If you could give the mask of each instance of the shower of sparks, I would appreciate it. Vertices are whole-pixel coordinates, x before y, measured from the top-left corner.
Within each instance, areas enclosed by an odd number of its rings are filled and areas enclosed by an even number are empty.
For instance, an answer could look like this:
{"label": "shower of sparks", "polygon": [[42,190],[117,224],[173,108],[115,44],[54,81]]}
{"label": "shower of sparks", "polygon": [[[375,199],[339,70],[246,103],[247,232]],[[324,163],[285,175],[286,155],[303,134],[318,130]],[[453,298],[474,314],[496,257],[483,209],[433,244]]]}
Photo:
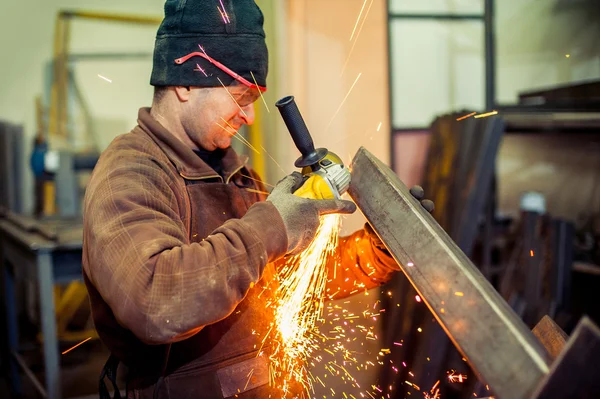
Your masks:
{"label": "shower of sparks", "polygon": [[218,80],[222,86],[227,92],[231,98],[238,107],[243,114],[248,118],[248,116],[227,88],[219,77],[217,77]]}
{"label": "shower of sparks", "polygon": [[288,392],[290,388],[290,383],[299,382],[308,393],[311,383],[307,375],[306,362],[314,351],[317,343],[322,337],[316,329],[317,322],[322,319],[327,278],[326,263],[337,247],[341,216],[334,214],[322,217],[320,226],[314,239],[308,248],[298,255],[292,257],[282,268],[279,273],[280,285],[276,293],[277,303],[275,322],[280,343],[281,353],[275,353],[272,357],[277,373],[283,380],[283,391]]}
{"label": "shower of sparks", "polygon": [[97,76],[102,79],[110,83],[112,83],[112,80],[99,74]]}
{"label": "shower of sparks", "polygon": [[457,118],[456,121],[460,121],[468,118],[472,116],[476,115],[476,112],[471,112],[473,113],[470,113],[461,117]]}
{"label": "shower of sparks", "polygon": [[351,92],[354,87],[358,81],[362,74],[362,72],[358,74],[358,75],[351,87],[338,108],[331,119],[325,130],[326,131],[328,130],[332,123],[335,118],[341,109]]}
{"label": "shower of sparks", "polygon": [[[270,111],[265,99],[264,98],[264,97],[261,90],[259,89],[258,89],[260,96],[269,114],[270,112]],[[253,79],[255,84],[257,87],[259,86],[252,71],[250,71],[250,73]]]}
{"label": "shower of sparks", "polygon": [[362,22],[359,28],[355,38],[352,46],[344,64],[342,70],[340,74],[340,78],[342,77],[345,71],[349,61],[351,57],[357,42],[358,42],[358,38],[361,32],[365,22],[367,19],[370,10],[373,3],[373,0],[371,0],[368,7]]}
{"label": "shower of sparks", "polygon": [[377,128],[377,132],[379,132],[381,128],[382,124],[382,122],[380,122]]}
{"label": "shower of sparks", "polygon": [[353,37],[359,22],[363,11],[365,7],[367,0],[364,0],[363,4],[359,13],[358,17],[356,21],[352,32],[349,40],[350,40],[351,42]]}
{"label": "shower of sparks", "polygon": [[496,110],[489,112],[473,116],[475,117],[473,118],[483,118],[491,116],[498,114],[498,111],[494,111]]}
{"label": "shower of sparks", "polygon": [[88,338],[79,343],[68,349],[63,352],[62,351],[62,356],[63,355],[69,352],[86,342],[92,339],[92,337],[88,337]]}
{"label": "shower of sparks", "polygon": [[208,77],[208,76],[204,69],[199,66],[199,64],[196,64],[197,69],[193,70],[196,71],[198,71],[203,73],[206,76],[204,77]]}

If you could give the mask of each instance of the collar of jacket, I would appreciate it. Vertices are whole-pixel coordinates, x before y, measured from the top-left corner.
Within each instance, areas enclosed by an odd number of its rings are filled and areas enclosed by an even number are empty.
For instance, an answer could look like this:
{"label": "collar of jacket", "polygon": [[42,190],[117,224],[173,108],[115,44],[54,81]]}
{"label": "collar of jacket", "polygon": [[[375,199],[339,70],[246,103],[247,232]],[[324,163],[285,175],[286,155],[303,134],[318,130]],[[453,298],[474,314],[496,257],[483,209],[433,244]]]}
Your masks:
{"label": "collar of jacket", "polygon": [[[177,169],[178,173],[184,178],[194,180],[199,180],[211,178],[222,178],[217,173],[197,155],[191,148],[187,146],[173,135],[150,115],[150,108],[145,107],[140,109],[138,115],[138,126],[145,132],[158,144]],[[223,159],[223,169],[225,182],[229,182],[230,178],[247,164],[248,156],[239,156],[231,147],[227,149]]]}

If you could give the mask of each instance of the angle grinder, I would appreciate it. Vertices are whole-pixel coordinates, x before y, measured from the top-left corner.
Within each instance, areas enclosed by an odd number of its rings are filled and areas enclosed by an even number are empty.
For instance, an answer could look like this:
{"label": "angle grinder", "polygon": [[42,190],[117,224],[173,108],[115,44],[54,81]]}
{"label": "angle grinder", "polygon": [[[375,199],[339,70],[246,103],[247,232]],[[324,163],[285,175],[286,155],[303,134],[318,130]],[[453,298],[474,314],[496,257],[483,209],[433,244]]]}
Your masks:
{"label": "angle grinder", "polygon": [[295,144],[302,155],[295,162],[295,166],[301,168],[301,173],[305,176],[305,180],[301,187],[293,193],[303,198],[316,199],[339,199],[349,188],[351,177],[349,169],[345,167],[340,157],[324,148],[315,148],[312,138],[296,104],[293,96],[288,96],[279,100],[276,104]]}

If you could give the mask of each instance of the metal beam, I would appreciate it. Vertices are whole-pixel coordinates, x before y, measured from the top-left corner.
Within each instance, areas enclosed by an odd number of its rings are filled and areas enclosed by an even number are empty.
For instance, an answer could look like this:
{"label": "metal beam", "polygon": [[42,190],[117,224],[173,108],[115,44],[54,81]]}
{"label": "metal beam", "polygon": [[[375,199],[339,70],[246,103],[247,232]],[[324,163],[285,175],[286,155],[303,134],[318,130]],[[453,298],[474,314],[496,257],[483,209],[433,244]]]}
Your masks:
{"label": "metal beam", "polygon": [[554,363],[550,372],[540,384],[532,398],[537,399],[576,398],[600,398],[600,380],[597,375],[600,365],[600,328],[593,323],[588,317],[582,317]]}
{"label": "metal beam", "polygon": [[453,342],[471,366],[492,389],[498,398],[520,399],[529,397],[538,383],[549,371],[547,353],[533,335],[492,286],[439,225],[420,205],[412,196],[407,188],[390,169],[365,149],[361,147],[354,158],[352,164],[352,181],[349,193],[399,264],[401,268]]}

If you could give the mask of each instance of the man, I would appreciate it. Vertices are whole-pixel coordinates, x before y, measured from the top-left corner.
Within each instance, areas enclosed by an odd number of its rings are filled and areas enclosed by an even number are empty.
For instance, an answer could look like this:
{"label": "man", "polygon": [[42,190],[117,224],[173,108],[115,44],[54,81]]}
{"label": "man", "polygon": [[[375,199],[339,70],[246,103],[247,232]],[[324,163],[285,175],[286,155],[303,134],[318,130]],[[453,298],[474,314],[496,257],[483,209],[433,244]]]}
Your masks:
{"label": "man", "polygon": [[[282,396],[278,389],[268,385],[268,356],[256,356],[274,311],[265,305],[275,283],[276,262],[286,255],[298,253],[313,239],[322,214],[354,212],[355,204],[341,200],[307,200],[292,194],[302,184],[302,176],[296,172],[282,180],[266,198],[260,179],[230,147],[231,137],[243,125],[254,122],[253,104],[266,85],[267,61],[262,14],[253,0],[224,1],[225,11],[217,3],[203,0],[167,0],[164,18],[157,34],[151,83],[156,89],[151,109],[140,108],[138,124],[130,133],[117,137],[101,155],[87,188],[84,209],[83,267],[96,329],[112,354],[102,375],[113,379],[118,361],[128,365],[128,398],[222,398],[226,397],[257,398]],[[337,254],[341,265],[334,274],[330,264],[329,292],[347,296],[357,283],[366,289],[384,283],[398,267],[372,232],[362,230],[342,240]],[[247,375],[252,369],[256,378],[249,382]]]}

